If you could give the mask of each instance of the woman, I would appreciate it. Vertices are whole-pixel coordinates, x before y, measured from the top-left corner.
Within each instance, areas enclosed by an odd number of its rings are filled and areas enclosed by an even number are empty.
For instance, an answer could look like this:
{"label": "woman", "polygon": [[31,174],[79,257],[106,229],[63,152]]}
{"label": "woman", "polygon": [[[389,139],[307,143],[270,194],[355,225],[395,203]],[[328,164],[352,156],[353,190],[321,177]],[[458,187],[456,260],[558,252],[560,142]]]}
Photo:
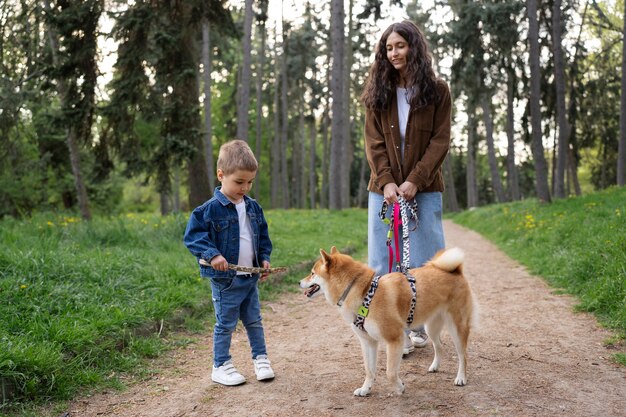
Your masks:
{"label": "woman", "polygon": [[[384,201],[392,205],[400,195],[407,201],[415,199],[418,209],[418,226],[411,225],[409,234],[410,250],[410,268],[421,266],[439,250],[445,247],[441,216],[444,185],[441,167],[449,149],[450,137],[451,97],[447,84],[435,75],[425,36],[410,20],[390,25],[382,35],[376,47],[375,56],[361,99],[366,109],[365,128],[366,153],[371,172],[368,188],[369,193],[368,210],[368,263],[379,274],[387,274],[389,264],[386,237],[388,226],[377,217]],[[414,346],[424,347],[428,339],[424,332],[411,333],[411,341],[407,338],[405,353],[413,350]]]}

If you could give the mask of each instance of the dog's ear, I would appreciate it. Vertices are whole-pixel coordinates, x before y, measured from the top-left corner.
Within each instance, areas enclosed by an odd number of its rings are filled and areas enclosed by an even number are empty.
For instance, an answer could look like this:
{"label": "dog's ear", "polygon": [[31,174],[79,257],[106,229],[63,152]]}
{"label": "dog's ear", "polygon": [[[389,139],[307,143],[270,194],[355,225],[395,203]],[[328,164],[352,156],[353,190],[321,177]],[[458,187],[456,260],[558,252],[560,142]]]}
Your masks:
{"label": "dog's ear", "polygon": [[330,252],[331,254],[335,254],[339,253],[339,252],[335,246],[332,246]]}
{"label": "dog's ear", "polygon": [[320,249],[320,254],[323,261],[325,265],[328,265],[330,263],[331,259],[330,255],[325,251],[322,249]]}

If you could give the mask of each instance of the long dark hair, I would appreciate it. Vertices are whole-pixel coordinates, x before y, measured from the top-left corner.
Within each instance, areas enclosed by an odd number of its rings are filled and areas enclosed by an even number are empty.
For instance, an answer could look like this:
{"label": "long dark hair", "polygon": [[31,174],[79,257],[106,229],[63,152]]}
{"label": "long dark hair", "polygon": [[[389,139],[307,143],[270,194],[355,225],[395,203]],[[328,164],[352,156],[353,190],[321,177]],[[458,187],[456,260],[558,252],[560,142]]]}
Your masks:
{"label": "long dark hair", "polygon": [[370,70],[361,99],[367,109],[378,111],[388,109],[400,80],[400,73],[392,66],[387,57],[386,42],[391,33],[395,32],[401,36],[407,41],[409,48],[407,59],[406,77],[407,97],[412,109],[419,109],[433,103],[437,100],[437,79],[432,66],[432,60],[425,37],[420,29],[411,21],[407,20],[390,25],[384,32],[375,48],[375,58]]}

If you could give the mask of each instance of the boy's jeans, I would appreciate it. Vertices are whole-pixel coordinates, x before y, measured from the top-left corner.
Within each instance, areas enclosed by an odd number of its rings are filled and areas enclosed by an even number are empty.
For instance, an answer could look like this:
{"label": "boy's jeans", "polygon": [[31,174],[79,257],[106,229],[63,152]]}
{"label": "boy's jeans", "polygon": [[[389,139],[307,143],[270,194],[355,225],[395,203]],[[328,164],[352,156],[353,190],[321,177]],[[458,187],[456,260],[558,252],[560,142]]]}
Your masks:
{"label": "boy's jeans", "polygon": [[[411,231],[415,226],[415,221],[410,221],[409,228],[410,260],[409,264],[411,268],[419,267],[432,258],[438,250],[443,249],[445,245],[442,223],[442,196],[440,192],[430,192],[426,193],[417,193],[415,197],[418,211],[418,224],[416,229]],[[386,242],[389,226],[378,217],[384,199],[382,194],[370,192],[368,202],[368,265],[375,270],[377,275],[382,275],[389,272],[389,254]],[[400,228],[399,245],[400,259],[402,263],[402,228]],[[394,238],[392,238],[392,246],[394,255],[393,269],[395,272],[395,261],[396,251]],[[393,211],[391,205],[386,213],[389,218]]]}
{"label": "boy's jeans", "polygon": [[216,322],[214,329],[214,367],[219,367],[232,358],[229,352],[232,334],[240,318],[246,330],[251,347],[253,359],[260,355],[266,355],[266,347],[261,318],[261,312],[257,284],[260,275],[238,275],[231,279],[216,278],[211,280],[212,298],[215,310]]}

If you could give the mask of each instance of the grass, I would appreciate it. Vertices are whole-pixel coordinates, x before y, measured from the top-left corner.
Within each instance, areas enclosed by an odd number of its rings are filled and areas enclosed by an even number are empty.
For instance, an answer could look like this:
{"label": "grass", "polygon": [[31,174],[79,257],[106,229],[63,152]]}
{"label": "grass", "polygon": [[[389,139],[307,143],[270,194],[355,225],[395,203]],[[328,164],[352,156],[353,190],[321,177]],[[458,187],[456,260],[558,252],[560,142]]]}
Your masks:
{"label": "grass", "polygon": [[[200,278],[195,262],[182,243],[182,234],[187,221],[187,215],[167,216],[130,214],[114,217],[99,217],[89,222],[63,215],[39,214],[27,220],[3,219],[0,223],[0,238],[3,244],[0,262],[0,415],[37,415],[35,407],[53,401],[61,412],[64,402],[77,395],[105,387],[120,388],[126,378],[141,378],[151,374],[148,358],[158,357],[165,350],[194,342],[188,334],[177,336],[176,330],[205,331],[213,319],[209,282]],[[626,332],[626,188],[614,189],[544,205],[532,200],[485,207],[453,215],[454,221],[477,231],[493,241],[509,255],[562,291],[573,294],[580,300],[578,309],[593,312],[605,326],[615,330],[617,335],[610,343],[623,344]],[[328,250],[332,244],[362,259],[366,253],[367,213],[360,208],[340,211],[279,210],[266,212],[274,247],[272,265],[290,267],[290,274],[280,279],[271,279],[261,287],[261,297],[267,301],[288,290],[297,291],[296,283],[308,270],[322,248]],[[616,354],[615,360],[626,365],[625,354]]]}
{"label": "grass", "polygon": [[[534,200],[488,206],[450,216],[455,222],[472,229],[491,240],[512,258],[527,266],[531,273],[544,277],[548,283],[562,291],[576,296],[579,301],[576,309],[594,313],[602,324],[618,333],[617,339],[606,343],[618,343],[626,337],[626,187],[614,188],[580,197],[558,200],[550,204],[541,204]],[[614,360],[626,366],[626,359],[623,354],[616,354]]]}
{"label": "grass", "polygon": [[[182,236],[187,220],[187,215],[160,216],[143,214],[129,214],[111,218],[99,217],[89,222],[63,215],[39,214],[27,220],[4,219],[0,223],[0,237],[4,248],[0,255],[0,394],[0,414],[23,412],[39,404],[67,400],[88,389],[121,386],[120,375],[140,376],[150,373],[146,359],[158,356],[164,351],[185,341],[165,336],[178,329],[204,330],[213,319],[209,282],[200,278],[194,259],[182,244]],[[262,299],[272,298],[295,283],[318,255],[320,247],[328,249],[332,243],[341,249],[364,251],[366,244],[366,228],[355,228],[354,224],[366,224],[367,212],[361,208],[341,211],[310,211],[288,210],[266,212],[274,247],[272,265],[292,267],[292,276],[262,286]]]}

